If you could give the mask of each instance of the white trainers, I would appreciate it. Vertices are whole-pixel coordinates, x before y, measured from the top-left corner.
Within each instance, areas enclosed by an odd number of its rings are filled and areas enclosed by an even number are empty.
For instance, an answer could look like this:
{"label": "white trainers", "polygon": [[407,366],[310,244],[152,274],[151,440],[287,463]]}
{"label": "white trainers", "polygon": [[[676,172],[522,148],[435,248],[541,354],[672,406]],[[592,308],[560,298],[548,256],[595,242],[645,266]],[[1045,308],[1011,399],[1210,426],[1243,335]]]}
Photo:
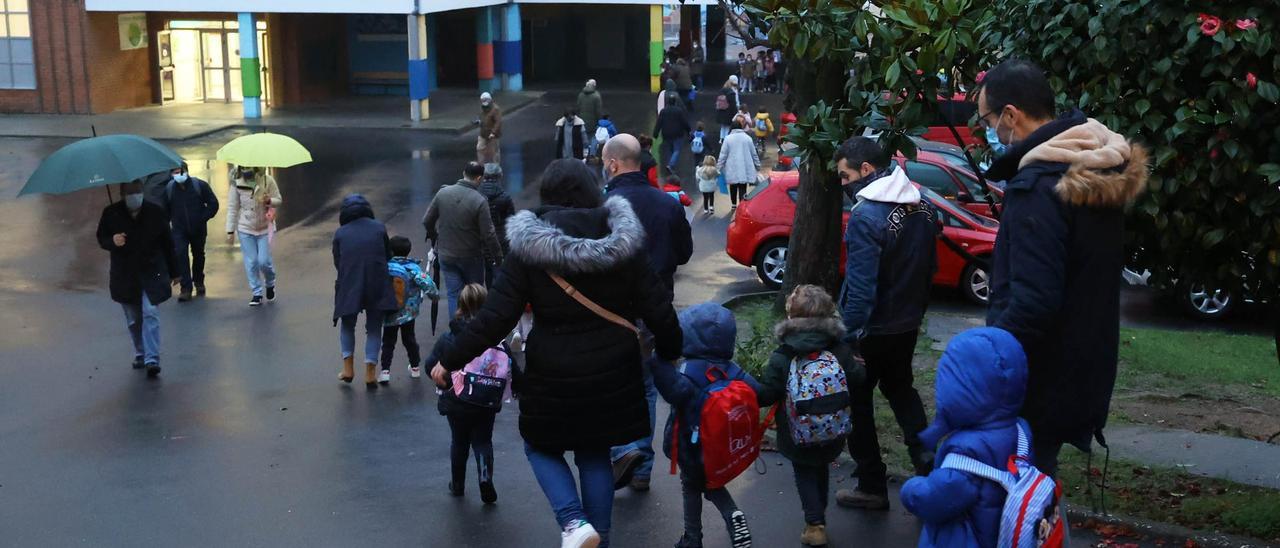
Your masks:
{"label": "white trainers", "polygon": [[591,524],[583,520],[579,520],[566,527],[562,533],[562,541],[561,548],[596,548],[599,544],[601,540],[599,535]]}
{"label": "white trainers", "polygon": [[383,384],[388,384],[391,380],[391,375],[389,370],[381,370],[378,376],[378,383]]}
{"label": "white trainers", "polygon": [[421,368],[417,367],[409,366],[408,368],[409,374],[411,378],[416,379],[420,378],[421,374]]}

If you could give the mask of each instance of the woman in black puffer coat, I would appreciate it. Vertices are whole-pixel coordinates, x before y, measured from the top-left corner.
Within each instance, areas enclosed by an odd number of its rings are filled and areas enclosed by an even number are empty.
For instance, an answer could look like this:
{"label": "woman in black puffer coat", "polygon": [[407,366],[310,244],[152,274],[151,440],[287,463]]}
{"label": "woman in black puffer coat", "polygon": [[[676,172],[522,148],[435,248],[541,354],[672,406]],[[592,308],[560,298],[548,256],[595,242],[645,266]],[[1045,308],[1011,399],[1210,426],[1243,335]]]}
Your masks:
{"label": "woman in black puffer coat", "polygon": [[[637,333],[603,318],[569,296],[547,273],[557,273],[595,304],[629,321],[641,318],[654,335],[657,356],[666,361],[679,357],[682,339],[670,292],[649,267],[644,250],[644,230],[627,200],[613,197],[601,206],[602,195],[589,168],[574,160],[553,161],[541,178],[541,208],[515,214],[506,225],[511,250],[480,314],[463,329],[437,343],[434,352],[441,360],[431,375],[442,385],[445,372],[457,370],[510,333],[529,303],[536,319],[527,340],[525,369],[519,383],[520,430],[531,465],[569,541],[587,541],[598,537],[606,547],[614,489],[609,449],[651,434]],[[563,454],[573,450],[581,481],[581,497]]]}

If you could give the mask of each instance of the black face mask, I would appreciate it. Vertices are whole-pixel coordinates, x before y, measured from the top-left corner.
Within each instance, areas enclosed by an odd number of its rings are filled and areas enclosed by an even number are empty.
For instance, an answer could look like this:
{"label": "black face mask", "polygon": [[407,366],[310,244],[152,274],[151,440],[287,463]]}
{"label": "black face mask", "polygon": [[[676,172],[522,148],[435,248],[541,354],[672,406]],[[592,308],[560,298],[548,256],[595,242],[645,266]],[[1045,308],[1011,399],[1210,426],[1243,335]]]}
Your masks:
{"label": "black face mask", "polygon": [[857,193],[871,183],[892,173],[894,168],[892,164],[885,168],[874,171],[848,184],[842,186],[842,190],[851,200],[855,199]]}
{"label": "black face mask", "polygon": [[241,178],[245,180],[250,180],[254,179],[255,173],[253,170],[241,170],[240,173]]}

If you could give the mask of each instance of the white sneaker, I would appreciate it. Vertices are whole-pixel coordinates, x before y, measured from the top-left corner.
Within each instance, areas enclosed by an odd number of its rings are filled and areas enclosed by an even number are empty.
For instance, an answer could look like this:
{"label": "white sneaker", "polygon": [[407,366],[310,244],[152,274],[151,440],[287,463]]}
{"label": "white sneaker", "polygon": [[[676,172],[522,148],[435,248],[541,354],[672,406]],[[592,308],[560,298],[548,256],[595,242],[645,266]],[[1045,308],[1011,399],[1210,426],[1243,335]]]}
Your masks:
{"label": "white sneaker", "polygon": [[596,548],[600,542],[600,536],[591,524],[583,520],[580,520],[567,526],[562,533],[562,541],[561,548]]}
{"label": "white sneaker", "polygon": [[420,378],[421,374],[421,367],[416,367],[410,366],[408,368],[409,374],[411,378],[416,379]]}
{"label": "white sneaker", "polygon": [[389,370],[381,370],[378,376],[378,383],[383,384],[388,384],[391,379],[391,375]]}

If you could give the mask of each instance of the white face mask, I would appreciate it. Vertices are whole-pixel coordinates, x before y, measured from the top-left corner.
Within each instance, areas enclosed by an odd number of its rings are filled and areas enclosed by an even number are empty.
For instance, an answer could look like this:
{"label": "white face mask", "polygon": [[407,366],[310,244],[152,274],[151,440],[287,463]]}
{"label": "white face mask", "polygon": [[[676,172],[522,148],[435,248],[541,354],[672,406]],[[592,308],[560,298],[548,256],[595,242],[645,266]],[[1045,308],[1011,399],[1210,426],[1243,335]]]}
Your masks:
{"label": "white face mask", "polygon": [[180,184],[184,183],[188,180],[189,176],[184,173],[180,173],[172,176],[174,181]]}
{"label": "white face mask", "polygon": [[132,211],[136,211],[140,209],[143,203],[144,198],[142,193],[133,193],[129,194],[126,194],[124,198],[127,208]]}

